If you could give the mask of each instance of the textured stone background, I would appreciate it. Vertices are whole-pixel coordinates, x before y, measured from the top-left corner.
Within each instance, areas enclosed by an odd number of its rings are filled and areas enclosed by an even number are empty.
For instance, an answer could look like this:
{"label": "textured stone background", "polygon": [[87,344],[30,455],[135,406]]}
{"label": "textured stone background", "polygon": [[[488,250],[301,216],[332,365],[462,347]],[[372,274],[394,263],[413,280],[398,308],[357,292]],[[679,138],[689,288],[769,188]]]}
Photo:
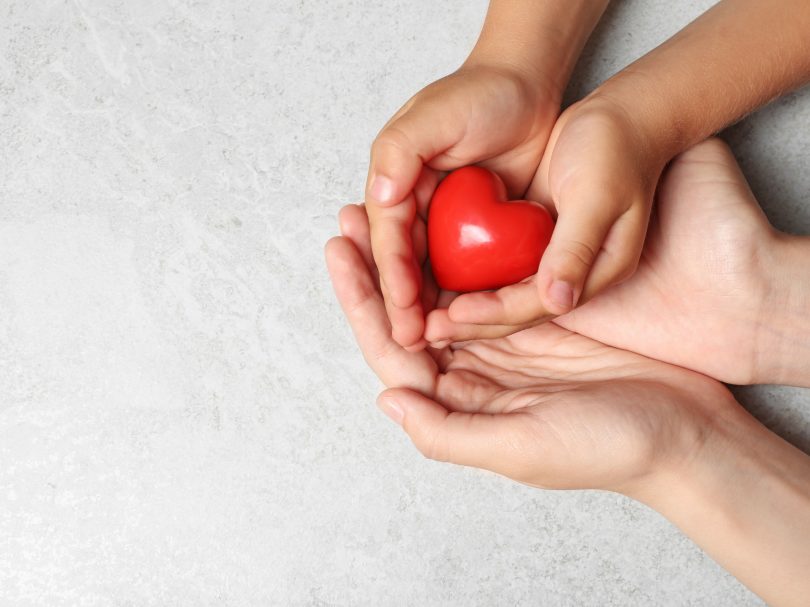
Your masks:
{"label": "textured stone background", "polygon": [[[458,66],[476,37],[486,3],[429,1],[155,0],[0,0],[0,602],[4,605],[694,605],[733,606],[762,604],[654,512],[618,496],[594,492],[542,493],[485,473],[425,461],[372,403],[379,386],[357,352],[330,291],[322,261],[322,244],[336,229],[335,212],[362,192],[369,143],[386,118],[414,91]],[[804,91],[780,101],[730,130],[728,137],[774,223],[782,229],[809,232],[810,93]],[[708,5],[710,1],[616,0],[584,55],[569,96],[573,100],[680,28]],[[810,399],[804,391],[761,386],[738,393],[761,419],[807,450],[810,446]]]}

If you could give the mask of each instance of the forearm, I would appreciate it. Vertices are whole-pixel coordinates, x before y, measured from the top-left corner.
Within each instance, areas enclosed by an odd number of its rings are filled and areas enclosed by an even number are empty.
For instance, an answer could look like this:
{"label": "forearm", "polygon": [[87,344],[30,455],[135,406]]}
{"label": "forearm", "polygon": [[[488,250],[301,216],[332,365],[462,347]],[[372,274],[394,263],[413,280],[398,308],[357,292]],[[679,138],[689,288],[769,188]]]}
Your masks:
{"label": "forearm", "polygon": [[723,0],[669,40],[620,72],[597,89],[591,96],[618,102],[638,123],[642,131],[650,135],[652,149],[666,161],[764,104],[810,80],[810,3],[805,0]]}
{"label": "forearm", "polygon": [[533,78],[547,78],[561,95],[584,45],[608,4],[608,0],[491,0],[485,21],[479,38],[467,63],[486,62],[505,63],[526,73]]}
{"label": "forearm", "polygon": [[701,453],[678,471],[664,473],[636,497],[664,515],[740,581],[775,607],[806,605],[810,590],[810,457],[767,430],[739,407],[735,418],[718,421],[718,430],[709,436]]}
{"label": "forearm", "polygon": [[757,331],[758,337],[756,367],[758,371],[757,382],[810,387],[810,237],[780,235],[776,239],[766,263],[768,268],[766,298],[763,307],[767,315],[758,321]]}

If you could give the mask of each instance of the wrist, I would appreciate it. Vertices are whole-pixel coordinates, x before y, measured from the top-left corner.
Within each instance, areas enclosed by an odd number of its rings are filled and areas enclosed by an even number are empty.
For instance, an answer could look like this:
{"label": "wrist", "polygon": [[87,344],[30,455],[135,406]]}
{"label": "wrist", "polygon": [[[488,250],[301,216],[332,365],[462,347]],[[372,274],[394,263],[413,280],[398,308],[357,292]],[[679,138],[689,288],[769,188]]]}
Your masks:
{"label": "wrist", "polygon": [[763,317],[757,324],[758,332],[755,383],[768,383],[810,387],[810,283],[807,279],[807,267],[810,260],[810,237],[778,234],[773,239],[765,265],[765,300],[762,307]]}
{"label": "wrist", "polygon": [[496,65],[518,71],[527,79],[548,88],[552,97],[561,100],[570,75],[586,41],[608,4],[608,0],[550,0],[540,3],[530,0],[491,0],[485,21],[478,40],[465,63],[468,67],[480,64]]}
{"label": "wrist", "polygon": [[[718,3],[674,36],[604,82],[594,93],[612,98],[624,106],[651,133],[655,134],[670,159],[722,129],[763,104],[807,82],[810,77],[810,59],[804,42],[810,26],[810,4],[805,0],[780,0],[777,4],[752,0],[725,0]],[[780,34],[776,40],[773,35],[777,30]]]}
{"label": "wrist", "polygon": [[805,574],[810,566],[810,553],[805,549],[810,532],[810,457],[766,429],[733,401],[712,418],[703,446],[678,466],[663,471],[646,486],[631,496],[653,508],[677,526],[729,572],[770,603],[785,605],[802,604],[808,588]]}
{"label": "wrist", "polygon": [[666,149],[652,131],[632,113],[629,108],[612,97],[596,94],[591,94],[566,109],[557,126],[566,129],[573,128],[574,123],[579,124],[575,129],[584,132],[614,133],[611,139],[613,150],[620,150],[624,166],[628,171],[622,178],[633,179],[651,199],[663,170],[670,158]]}
{"label": "wrist", "polygon": [[[634,95],[632,86],[618,88],[610,85],[608,81],[577,103],[580,111],[601,111],[620,118],[632,134],[638,155],[648,167],[656,167],[656,180],[668,162],[685,149],[679,129],[673,120],[660,121],[658,116],[648,111],[646,102],[639,103],[638,94]],[[635,74],[626,78],[637,78]]]}

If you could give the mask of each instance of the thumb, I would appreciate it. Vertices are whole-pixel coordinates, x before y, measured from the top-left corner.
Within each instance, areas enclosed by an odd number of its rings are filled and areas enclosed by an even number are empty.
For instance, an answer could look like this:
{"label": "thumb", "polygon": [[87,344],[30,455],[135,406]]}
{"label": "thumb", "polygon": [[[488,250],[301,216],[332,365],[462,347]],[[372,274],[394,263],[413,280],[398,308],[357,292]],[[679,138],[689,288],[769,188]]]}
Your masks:
{"label": "thumb", "polygon": [[592,202],[578,201],[577,207],[560,212],[549,244],[542,257],[537,276],[537,284],[541,301],[547,310],[557,315],[565,314],[575,307],[582,293],[585,281],[601,249],[607,234],[616,219],[609,204],[603,204],[602,199],[592,200]]}
{"label": "thumb", "polygon": [[380,131],[371,147],[371,158],[366,189],[366,200],[381,206],[391,206],[400,202],[414,189],[424,165],[456,143],[463,134],[447,105],[431,99],[424,101],[417,97],[412,100]]}
{"label": "thumb", "polygon": [[519,480],[529,474],[537,439],[532,432],[533,424],[528,413],[520,411],[501,414],[474,413],[459,411],[449,411],[438,403],[414,391],[398,388],[382,391],[377,401],[379,407],[395,421],[401,425],[419,451],[429,459],[485,469]]}

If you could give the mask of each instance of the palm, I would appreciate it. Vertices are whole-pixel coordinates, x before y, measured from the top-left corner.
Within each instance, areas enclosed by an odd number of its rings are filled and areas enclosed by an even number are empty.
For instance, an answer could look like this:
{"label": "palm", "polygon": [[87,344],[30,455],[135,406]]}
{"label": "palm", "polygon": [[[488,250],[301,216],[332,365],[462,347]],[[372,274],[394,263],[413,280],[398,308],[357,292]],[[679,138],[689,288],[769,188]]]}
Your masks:
{"label": "palm", "polygon": [[[516,196],[525,191],[537,169],[550,132],[559,110],[559,100],[553,97],[554,87],[535,78],[530,79],[510,69],[490,66],[466,67],[426,87],[405,104],[383,128],[372,148],[372,164],[379,170],[396,175],[408,165],[408,177],[402,180],[414,184],[402,202],[389,210],[372,207],[372,223],[375,227],[374,250],[386,290],[385,297],[394,337],[398,343],[419,347],[424,327],[424,316],[431,308],[432,293],[426,293],[422,288],[421,266],[425,263],[425,222],[428,206],[442,172],[473,164],[479,164],[496,172],[502,177],[511,195]],[[403,150],[411,150],[403,159]]]}
{"label": "palm", "polygon": [[661,183],[657,199],[657,212],[651,223],[646,245],[637,272],[630,280],[612,289],[558,321],[563,326],[603,342],[693,369],[732,383],[750,383],[756,347],[756,319],[760,318],[764,291],[761,262],[763,254],[774,234],[753,197],[731,154],[725,145],[715,140],[697,146],[676,160]]}
{"label": "palm", "polygon": [[[447,350],[438,358],[433,398],[452,411],[495,414],[520,413],[525,431],[513,439],[517,457],[525,462],[527,474],[518,480],[537,486],[564,488],[589,487],[616,487],[642,474],[659,458],[670,458],[674,438],[692,435],[701,407],[695,403],[693,407],[683,406],[687,394],[714,393],[719,386],[702,376],[604,345],[549,323],[504,338],[466,342],[453,351]],[[544,462],[540,475],[532,464]]]}
{"label": "palm", "polygon": [[[499,339],[466,342],[453,349],[408,352],[393,342],[382,299],[371,273],[373,266],[360,224],[353,226],[354,238],[335,239],[326,251],[335,289],[369,365],[389,388],[408,388],[427,396],[453,415],[462,416],[457,423],[495,422],[508,433],[488,428],[485,441],[506,443],[506,455],[495,465],[480,463],[527,484],[548,487],[602,487],[615,489],[644,475],[659,458],[667,458],[689,441],[697,441],[705,412],[723,402],[721,385],[702,376],[634,354],[611,348],[550,323]],[[456,459],[452,445],[434,439],[426,446],[429,456],[439,459]]]}
{"label": "palm", "polygon": [[441,149],[425,163],[430,169],[445,171],[476,163],[491,169],[501,176],[512,196],[522,194],[527,188],[538,167],[549,135],[559,110],[559,102],[551,94],[555,87],[548,84],[527,80],[517,73],[501,68],[480,66],[464,68],[426,87],[407,103],[392,119],[389,124],[404,130],[409,120],[433,124],[433,139],[444,143]]}

